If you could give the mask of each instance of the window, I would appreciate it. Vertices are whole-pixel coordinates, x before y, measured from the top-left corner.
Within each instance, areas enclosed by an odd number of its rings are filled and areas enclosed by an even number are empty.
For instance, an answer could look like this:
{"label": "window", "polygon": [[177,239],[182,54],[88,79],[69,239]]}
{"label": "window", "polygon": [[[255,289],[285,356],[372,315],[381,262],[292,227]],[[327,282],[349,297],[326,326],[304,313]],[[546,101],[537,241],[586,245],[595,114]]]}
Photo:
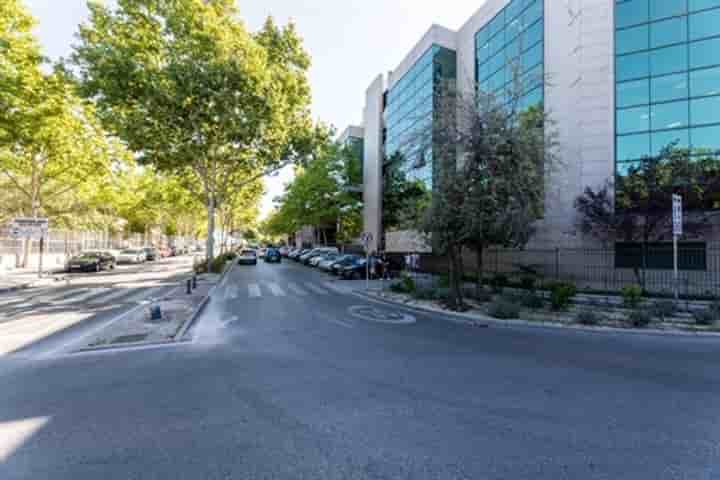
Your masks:
{"label": "window", "polygon": [[689,0],[689,11],[693,11],[720,6],[720,0]]}
{"label": "window", "polygon": [[718,25],[720,25],[720,9],[716,9],[695,13],[691,15],[689,20],[690,26],[690,39],[695,40],[716,35],[718,35]]}
{"label": "window", "polygon": [[617,162],[636,160],[649,156],[650,150],[650,138],[649,134],[638,134],[634,135],[617,136]]}
{"label": "window", "polygon": [[688,97],[688,82],[686,73],[664,76],[650,79],[651,98],[652,102],[663,102],[678,99],[683,99]]}
{"label": "window", "polygon": [[647,79],[618,83],[616,87],[616,103],[619,108],[636,105],[647,104],[649,103],[649,80]]}
{"label": "window", "polygon": [[653,130],[668,129],[686,127],[688,124],[688,101],[679,101],[681,102],[662,103],[651,106],[651,125]]}
{"label": "window", "polygon": [[649,46],[649,29],[647,25],[642,25],[640,26],[618,31],[616,34],[616,41],[618,46],[617,51],[618,54],[622,54],[634,52],[634,51],[647,50]]}
{"label": "window", "polygon": [[710,126],[706,127],[697,127],[692,129],[692,147],[694,151],[715,152],[720,151],[720,126]]}
{"label": "window", "polygon": [[686,45],[679,45],[651,51],[650,59],[651,73],[654,76],[667,74],[675,72],[684,71],[688,70],[687,49]]}
{"label": "window", "polygon": [[715,96],[692,100],[690,105],[691,119],[693,125],[700,125],[705,124],[720,123],[720,117],[717,112],[720,112],[720,96]]}
{"label": "window", "polygon": [[[716,38],[689,43],[690,45],[690,68],[692,69],[720,65],[720,39]],[[718,29],[720,31],[720,25]]]}
{"label": "window", "polygon": [[616,63],[616,77],[617,81],[629,80],[632,79],[646,77],[649,75],[649,57],[648,52],[642,52],[618,57]]}
{"label": "window", "polygon": [[687,23],[685,18],[682,17],[678,18],[674,18],[658,22],[651,24],[650,32],[651,32],[650,44],[651,48],[655,48],[687,41]]}
{"label": "window", "polygon": [[720,94],[720,67],[694,71],[690,72],[690,94],[694,97]]}
{"label": "window", "polygon": [[631,108],[622,110],[618,110],[616,122],[617,122],[617,133],[620,134],[646,131],[650,130],[650,120],[649,109],[646,105],[642,107]]}
{"label": "window", "polygon": [[663,150],[673,144],[674,148],[685,149],[689,148],[689,131],[686,129],[680,129],[678,130],[672,130],[652,133],[652,155],[655,156],[660,155]]}
{"label": "window", "polygon": [[687,13],[687,0],[650,0],[650,20],[655,20],[668,17],[683,15]]}
{"label": "window", "polygon": [[630,0],[630,1],[616,4],[616,27],[620,28],[642,23],[649,21],[649,15],[648,0]]}

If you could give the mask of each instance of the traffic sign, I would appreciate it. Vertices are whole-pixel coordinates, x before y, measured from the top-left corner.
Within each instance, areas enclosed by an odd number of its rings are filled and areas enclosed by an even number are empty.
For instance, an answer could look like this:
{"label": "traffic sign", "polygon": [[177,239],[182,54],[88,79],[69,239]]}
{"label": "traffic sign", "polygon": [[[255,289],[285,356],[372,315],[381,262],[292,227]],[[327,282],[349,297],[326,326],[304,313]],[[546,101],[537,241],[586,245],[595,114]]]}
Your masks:
{"label": "traffic sign", "polygon": [[674,194],[672,198],[673,202],[673,235],[678,236],[683,236],[683,213],[682,196]]}
{"label": "traffic sign", "polygon": [[47,218],[26,218],[20,217],[12,220],[10,224],[10,234],[14,237],[20,237],[41,238],[47,235],[49,227],[49,222]]}

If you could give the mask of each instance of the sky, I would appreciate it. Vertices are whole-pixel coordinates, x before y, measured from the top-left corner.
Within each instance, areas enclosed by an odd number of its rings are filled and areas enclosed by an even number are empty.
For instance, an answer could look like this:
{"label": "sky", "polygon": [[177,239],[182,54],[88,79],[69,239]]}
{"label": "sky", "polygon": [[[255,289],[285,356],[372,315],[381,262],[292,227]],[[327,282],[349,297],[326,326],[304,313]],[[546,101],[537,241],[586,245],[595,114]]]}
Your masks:
{"label": "sky", "polygon": [[[434,22],[452,29],[458,29],[486,0],[309,0],[238,0],[240,13],[249,30],[257,30],[270,14],[281,24],[293,19],[313,60],[309,76],[313,92],[312,112],[316,118],[334,126],[340,132],[350,124],[361,124],[365,89],[377,75],[394,69]],[[79,24],[87,19],[86,0],[24,0],[39,22],[37,33],[48,57],[55,59],[69,56]],[[282,194],[285,185],[292,177],[292,169],[288,168],[271,178],[266,179],[266,192],[261,209],[261,216],[265,216],[272,209],[273,199]]]}

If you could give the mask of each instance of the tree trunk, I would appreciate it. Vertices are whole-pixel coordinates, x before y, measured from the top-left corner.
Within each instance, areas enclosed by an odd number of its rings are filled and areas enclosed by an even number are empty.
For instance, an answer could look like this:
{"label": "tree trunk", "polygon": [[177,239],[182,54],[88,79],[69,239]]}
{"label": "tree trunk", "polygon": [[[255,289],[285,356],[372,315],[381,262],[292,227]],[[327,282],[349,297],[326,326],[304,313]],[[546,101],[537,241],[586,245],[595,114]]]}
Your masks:
{"label": "tree trunk", "polygon": [[207,265],[208,271],[210,271],[212,260],[214,257],[214,241],[215,219],[215,202],[213,197],[209,196],[207,208],[208,216],[207,256]]}
{"label": "tree trunk", "polygon": [[461,310],[463,305],[462,286],[462,275],[461,260],[459,257],[461,253],[456,245],[451,245],[448,250],[449,264],[450,290],[450,301],[448,307],[454,310]]}
{"label": "tree trunk", "polygon": [[476,251],[477,258],[476,259],[476,295],[480,298],[481,293],[483,286],[483,255],[484,249],[482,245],[478,245]]}

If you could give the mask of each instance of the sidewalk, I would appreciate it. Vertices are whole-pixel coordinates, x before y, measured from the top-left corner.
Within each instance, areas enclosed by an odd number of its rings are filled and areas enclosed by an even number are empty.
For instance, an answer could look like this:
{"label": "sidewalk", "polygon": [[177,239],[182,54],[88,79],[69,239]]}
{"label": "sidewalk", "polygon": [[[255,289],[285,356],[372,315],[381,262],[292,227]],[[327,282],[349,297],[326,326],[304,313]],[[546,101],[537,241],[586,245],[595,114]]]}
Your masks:
{"label": "sidewalk", "polygon": [[43,273],[43,278],[38,278],[37,270],[33,269],[15,269],[8,271],[4,271],[0,270],[0,293],[4,293],[17,290],[51,284],[56,280],[57,274],[51,271],[47,271]]}

